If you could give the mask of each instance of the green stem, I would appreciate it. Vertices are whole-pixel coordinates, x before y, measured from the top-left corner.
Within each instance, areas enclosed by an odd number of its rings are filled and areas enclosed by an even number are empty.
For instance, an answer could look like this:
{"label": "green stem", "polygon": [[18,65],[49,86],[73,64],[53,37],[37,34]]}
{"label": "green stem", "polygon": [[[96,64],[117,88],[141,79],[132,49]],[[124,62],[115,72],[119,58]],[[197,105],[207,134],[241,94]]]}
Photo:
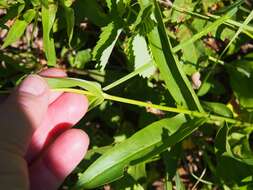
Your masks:
{"label": "green stem", "polygon": [[[128,104],[135,105],[142,107],[148,107],[158,109],[163,111],[177,113],[181,113],[195,117],[201,118],[205,117],[214,122],[218,121],[223,122],[225,122],[236,125],[241,126],[249,127],[250,131],[252,131],[252,123],[240,121],[235,119],[219,116],[203,112],[193,111],[181,108],[177,108],[159,105],[146,102],[143,102],[138,100],[134,100],[116,96],[111,95],[104,93],[103,94],[104,99]],[[78,89],[68,88],[58,88],[52,90],[54,91],[69,92],[74,93],[91,96],[95,96],[94,94],[88,91]],[[10,91],[1,91],[3,94],[10,93]]]}
{"label": "green stem", "polygon": [[[114,101],[128,104],[135,105],[143,107],[148,107],[158,109],[164,111],[176,113],[181,113],[192,116],[201,118],[204,117],[208,118],[210,120],[215,122],[216,121],[225,122],[236,125],[241,126],[252,127],[252,124],[247,122],[243,122],[235,119],[225,117],[214,115],[207,113],[203,112],[193,111],[181,108],[176,108],[172,107],[164,106],[159,105],[146,102],[139,101],[111,95],[104,93],[103,94],[104,99]],[[58,89],[52,89],[55,91],[59,91],[75,93],[86,95],[95,96],[95,95],[88,91],[76,89],[68,88],[60,88]]]}
{"label": "green stem", "polygon": [[[214,18],[216,20],[220,18],[220,16],[210,14],[206,15],[199,14],[188,10],[184,8],[179,7],[175,5],[172,5],[172,8],[177,11],[180,12],[194,16],[199,18],[202,19],[209,21],[213,21]],[[241,27],[242,23],[235,21],[231,19],[229,19],[222,23],[230,27],[237,27],[234,29]],[[243,28],[242,32],[249,36],[249,37],[253,37],[252,36],[251,32],[253,31],[253,27],[251,26],[247,26]]]}
{"label": "green stem", "polygon": [[153,64],[149,62],[150,63],[145,64],[138,68],[134,71],[127,75],[122,78],[121,78],[118,80],[103,88],[103,91],[107,91],[124,82],[137,75],[141,73],[152,66],[153,66]]}

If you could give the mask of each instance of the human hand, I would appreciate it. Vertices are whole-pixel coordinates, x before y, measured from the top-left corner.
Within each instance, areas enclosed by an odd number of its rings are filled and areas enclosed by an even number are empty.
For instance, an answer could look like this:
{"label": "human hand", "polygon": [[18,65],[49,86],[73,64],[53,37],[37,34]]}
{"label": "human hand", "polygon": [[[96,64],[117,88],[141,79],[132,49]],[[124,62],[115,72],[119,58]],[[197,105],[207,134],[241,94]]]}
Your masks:
{"label": "human hand", "polygon": [[[83,117],[87,110],[88,106],[87,98],[81,95],[69,93],[61,93],[51,92],[45,81],[37,75],[29,75],[0,106],[0,189],[11,190],[56,190],[81,160],[87,151],[89,139],[86,133],[78,129],[69,129],[74,125]],[[40,73],[40,75],[44,76],[65,77],[67,75],[63,71],[56,69],[49,69]]]}

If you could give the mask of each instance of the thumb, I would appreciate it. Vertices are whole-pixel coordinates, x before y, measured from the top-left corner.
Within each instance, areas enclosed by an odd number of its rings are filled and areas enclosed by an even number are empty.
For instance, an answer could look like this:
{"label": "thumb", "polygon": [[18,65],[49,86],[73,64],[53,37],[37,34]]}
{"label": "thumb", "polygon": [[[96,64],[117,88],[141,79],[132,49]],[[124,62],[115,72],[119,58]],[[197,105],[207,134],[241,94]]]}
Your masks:
{"label": "thumb", "polygon": [[48,104],[49,94],[49,90],[47,85],[45,81],[40,77],[36,75],[30,75],[21,83],[8,98],[0,107],[0,156],[0,189],[7,189],[12,190],[16,189],[23,190],[29,190],[29,185],[27,164],[24,158],[25,153],[34,131],[40,124],[47,110]]}
{"label": "thumb", "polygon": [[[26,152],[27,147],[31,139],[33,133],[38,127],[42,121],[46,113],[48,107],[49,91],[47,84],[44,79],[37,75],[30,75],[18,86],[3,104],[0,108],[1,125],[0,132],[0,142],[11,146],[19,151],[21,151],[22,155]],[[0,147],[1,148],[1,143]]]}

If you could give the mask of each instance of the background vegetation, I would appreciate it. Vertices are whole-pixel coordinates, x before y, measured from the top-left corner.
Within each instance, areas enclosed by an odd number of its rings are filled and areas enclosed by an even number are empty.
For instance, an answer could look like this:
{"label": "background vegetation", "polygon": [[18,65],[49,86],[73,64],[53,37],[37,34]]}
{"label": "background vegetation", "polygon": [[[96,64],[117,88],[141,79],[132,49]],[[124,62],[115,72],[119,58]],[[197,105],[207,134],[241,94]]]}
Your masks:
{"label": "background vegetation", "polygon": [[66,69],[70,77],[86,80],[81,82],[74,79],[60,80],[48,80],[53,89],[72,91],[74,87],[80,86],[75,92],[88,94],[92,109],[77,127],[84,128],[91,138],[90,152],[63,185],[62,189],[114,189],[118,190],[167,189],[253,189],[253,154],[252,150],[253,82],[253,2],[248,0],[132,0],[0,0],[0,87],[3,92],[18,84],[26,75],[37,72],[47,67],[58,67]]}

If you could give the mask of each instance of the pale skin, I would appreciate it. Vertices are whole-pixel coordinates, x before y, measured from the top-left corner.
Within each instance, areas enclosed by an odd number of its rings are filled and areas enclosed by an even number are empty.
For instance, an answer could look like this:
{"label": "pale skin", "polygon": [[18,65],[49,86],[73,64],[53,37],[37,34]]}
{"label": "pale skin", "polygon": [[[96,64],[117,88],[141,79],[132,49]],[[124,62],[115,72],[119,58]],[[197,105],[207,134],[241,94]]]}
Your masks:
{"label": "pale skin", "polygon": [[11,95],[1,102],[0,107],[0,189],[17,190],[57,190],[64,180],[73,170],[83,158],[88,148],[89,142],[89,138],[83,130],[71,128],[86,114],[88,107],[88,102],[85,96],[69,93],[56,93],[51,91],[44,80],[41,76],[54,77],[65,77],[67,73],[58,69],[49,69],[40,73],[40,75],[29,75],[11,94]]}

